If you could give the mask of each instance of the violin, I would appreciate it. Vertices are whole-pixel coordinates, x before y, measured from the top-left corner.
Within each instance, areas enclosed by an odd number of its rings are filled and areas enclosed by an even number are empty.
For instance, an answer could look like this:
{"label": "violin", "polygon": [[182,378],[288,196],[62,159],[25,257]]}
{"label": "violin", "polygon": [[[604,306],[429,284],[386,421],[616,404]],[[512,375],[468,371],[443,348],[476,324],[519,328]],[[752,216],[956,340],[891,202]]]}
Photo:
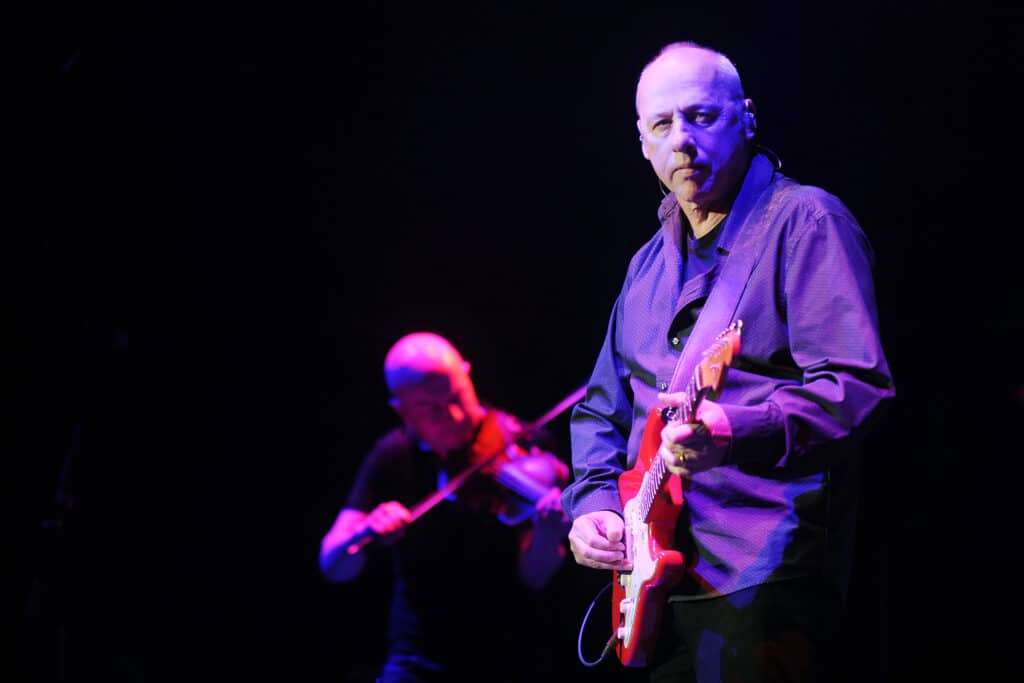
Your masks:
{"label": "violin", "polygon": [[[525,427],[512,417],[495,410],[489,411],[462,465],[462,469],[440,484],[438,489],[410,509],[410,524],[444,500],[464,488],[458,498],[467,504],[491,511],[505,524],[514,525],[526,520],[532,515],[539,499],[553,487],[563,485],[568,478],[568,466],[550,454],[524,450],[516,441],[537,431],[555,417],[582,398],[587,387],[583,385],[540,418]],[[352,555],[373,541],[376,534],[367,526],[341,544]]]}
{"label": "violin", "polygon": [[[466,458],[456,465],[472,470],[476,476],[469,478],[447,497],[471,508],[494,514],[500,522],[510,526],[520,524],[534,514],[537,502],[554,487],[560,487],[568,481],[568,466],[553,455],[535,449],[527,450],[519,443],[529,434],[514,417],[492,409],[484,418],[473,444],[467,451]],[[448,472],[443,469],[439,482],[442,490],[448,482]]]}

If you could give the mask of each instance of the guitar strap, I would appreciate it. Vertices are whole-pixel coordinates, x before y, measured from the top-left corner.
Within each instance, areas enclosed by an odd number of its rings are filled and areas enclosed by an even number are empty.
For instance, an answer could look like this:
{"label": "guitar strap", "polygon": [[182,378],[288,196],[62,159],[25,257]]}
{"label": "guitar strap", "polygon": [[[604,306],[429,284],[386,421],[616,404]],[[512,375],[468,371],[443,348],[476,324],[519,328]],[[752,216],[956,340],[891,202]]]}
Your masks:
{"label": "guitar strap", "polygon": [[[726,245],[730,249],[729,254],[685,345],[678,360],[667,391],[676,392],[683,389],[700,361],[703,350],[711,347],[719,333],[731,324],[741,297],[749,282],[754,269],[764,251],[762,240],[782,203],[799,185],[789,179],[780,179],[763,188],[760,197],[746,198],[742,189],[736,201],[737,209],[753,200],[754,205],[745,218],[735,217],[744,221],[737,231],[736,238]],[[776,183],[785,183],[783,187],[776,189]]]}

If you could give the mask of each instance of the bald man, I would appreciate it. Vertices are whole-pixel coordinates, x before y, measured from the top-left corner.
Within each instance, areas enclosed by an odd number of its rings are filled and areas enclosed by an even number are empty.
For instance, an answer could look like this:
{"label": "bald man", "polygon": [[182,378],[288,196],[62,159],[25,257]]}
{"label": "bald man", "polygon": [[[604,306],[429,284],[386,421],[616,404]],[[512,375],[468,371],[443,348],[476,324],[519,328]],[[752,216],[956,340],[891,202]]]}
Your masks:
{"label": "bald man", "polygon": [[629,574],[646,549],[630,541],[642,525],[625,523],[617,479],[636,465],[649,412],[657,406],[680,406],[703,353],[730,324],[742,320],[741,355],[728,370],[719,396],[699,403],[694,422],[657,423],[662,441],[655,455],[681,482],[685,498],[672,547],[685,554],[685,571],[656,603],[662,630],[631,645],[631,664],[648,667],[651,681],[824,681],[828,679],[851,563],[860,439],[871,420],[895,392],[879,337],[870,245],[855,218],[837,198],[818,188],[799,184],[781,174],[778,157],[755,142],[758,133],[754,104],[745,96],[738,70],[723,54],[689,42],[666,46],[640,73],[635,100],[641,152],[667,190],[657,213],[661,228],[632,258],[583,402],[575,407],[571,421],[574,478],[562,496],[573,523],[569,538],[574,557],[583,566]]}
{"label": "bald man", "polygon": [[[344,506],[321,543],[320,566],[326,578],[338,582],[351,581],[364,571],[374,547],[381,545],[391,548],[396,585],[390,616],[390,648],[380,681],[460,680],[459,676],[507,678],[519,663],[501,661],[511,653],[512,632],[504,642],[500,636],[501,627],[538,619],[538,615],[493,614],[488,606],[513,604],[522,609],[532,601],[520,589],[536,592],[545,587],[563,564],[569,520],[560,507],[561,486],[567,482],[569,468],[550,451],[551,444],[536,442],[548,435],[515,436],[522,430],[517,419],[507,413],[481,403],[470,376],[470,365],[447,339],[431,332],[416,332],[400,338],[385,355],[384,372],[392,406],[403,424],[379,440],[364,460]],[[470,484],[417,520],[410,520],[410,508],[434,492],[443,482],[466,466],[469,450],[486,423],[509,435],[515,455],[529,458],[532,473],[545,472],[537,481],[547,487],[526,518],[496,512],[493,495],[467,495]],[[349,538],[371,529],[378,544],[362,547],[347,544]],[[482,631],[494,637],[493,648],[479,646]],[[537,669],[522,674],[522,680],[535,679]],[[501,492],[494,486],[485,492]]]}

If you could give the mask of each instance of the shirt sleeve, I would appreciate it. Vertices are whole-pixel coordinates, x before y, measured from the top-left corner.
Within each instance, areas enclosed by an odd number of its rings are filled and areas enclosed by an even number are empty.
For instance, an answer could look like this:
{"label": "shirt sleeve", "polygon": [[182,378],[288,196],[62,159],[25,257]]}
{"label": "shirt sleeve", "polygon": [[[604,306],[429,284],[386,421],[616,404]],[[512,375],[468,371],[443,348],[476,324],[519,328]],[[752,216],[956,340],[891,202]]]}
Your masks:
{"label": "shirt sleeve", "polygon": [[362,462],[347,496],[344,507],[368,513],[380,503],[393,498],[396,493],[388,490],[389,472],[393,478],[396,434],[391,433],[377,441]]}
{"label": "shirt sleeve", "polygon": [[722,404],[733,431],[733,445],[727,461],[731,464],[758,463],[784,466],[813,452],[824,454],[840,450],[895,392],[880,340],[878,319],[872,275],[872,253],[865,235],[849,213],[829,211],[809,219],[792,235],[785,250],[784,271],[781,277],[790,354],[799,372],[800,382],[781,386],[757,405]]}
{"label": "shirt sleeve", "polygon": [[573,410],[570,422],[573,480],[565,489],[562,497],[563,507],[572,518],[594,511],[606,509],[621,513],[622,507],[618,489],[618,477],[625,470],[627,459],[627,443],[632,420],[632,397],[627,370],[617,350],[617,341],[622,319],[622,297],[621,293],[613,309],[605,339],[590,379],[584,399]]}

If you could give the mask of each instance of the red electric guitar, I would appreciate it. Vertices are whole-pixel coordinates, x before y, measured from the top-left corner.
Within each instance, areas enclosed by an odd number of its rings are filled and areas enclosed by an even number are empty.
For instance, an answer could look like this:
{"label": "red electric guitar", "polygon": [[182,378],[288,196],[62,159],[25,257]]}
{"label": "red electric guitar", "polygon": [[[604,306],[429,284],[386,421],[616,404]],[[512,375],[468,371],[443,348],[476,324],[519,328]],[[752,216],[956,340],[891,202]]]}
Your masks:
{"label": "red electric guitar", "polygon": [[683,577],[685,560],[680,552],[671,548],[674,543],[676,525],[683,503],[682,485],[679,477],[673,477],[658,454],[662,430],[669,421],[694,422],[697,409],[702,399],[709,394],[716,396],[728,367],[739,353],[742,322],[736,321],[720,334],[704,354],[684,392],[686,397],[679,409],[656,407],[649,412],[636,464],[619,477],[619,492],[624,505],[626,555],[632,559],[632,570],[614,572],[612,587],[612,613],[616,655],[624,666],[635,667],[645,666],[650,662],[660,628],[661,618],[668,590]]}

